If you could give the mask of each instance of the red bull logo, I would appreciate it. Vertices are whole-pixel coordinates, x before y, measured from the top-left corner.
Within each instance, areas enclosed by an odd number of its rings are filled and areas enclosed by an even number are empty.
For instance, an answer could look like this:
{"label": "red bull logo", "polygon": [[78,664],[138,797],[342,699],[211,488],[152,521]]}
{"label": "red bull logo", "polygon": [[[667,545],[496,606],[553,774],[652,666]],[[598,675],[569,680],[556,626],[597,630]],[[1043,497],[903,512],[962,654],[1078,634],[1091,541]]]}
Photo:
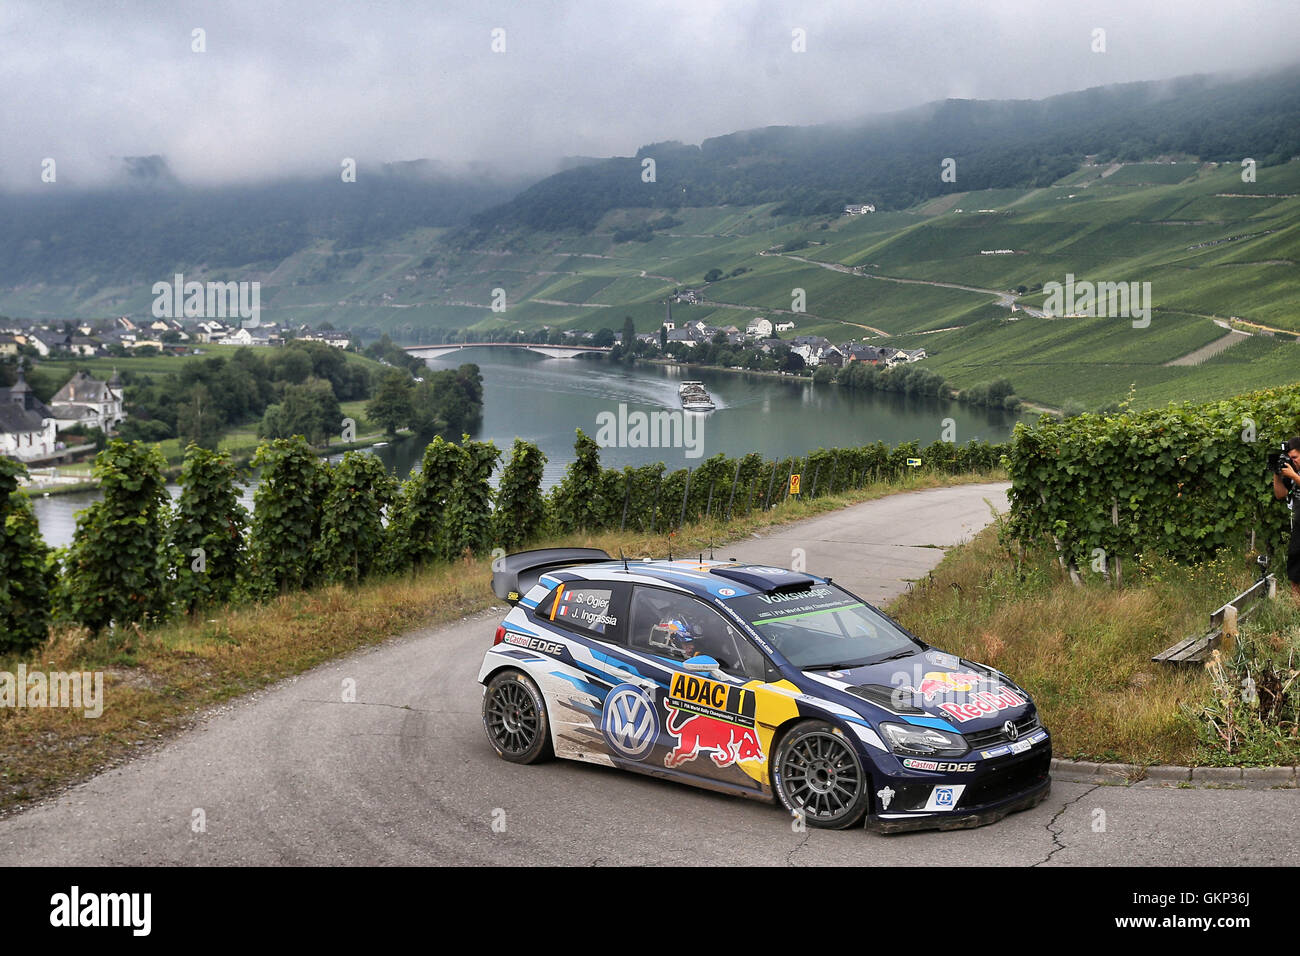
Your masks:
{"label": "red bull logo", "polygon": [[688,716],[678,724],[684,713],[680,710],[673,710],[667,725],[670,734],[677,739],[677,745],[665,758],[665,766],[671,769],[694,759],[702,752],[711,751],[713,763],[721,769],[739,762],[762,761],[764,757],[755,729],[700,715]]}
{"label": "red bull logo", "polygon": [[997,692],[981,691],[972,695],[969,703],[944,702],[940,704],[940,708],[960,722],[964,722],[993,714],[1005,709],[1023,705],[1028,702],[1009,688],[999,687]]}
{"label": "red bull logo", "polygon": [[980,678],[977,674],[967,673],[927,672],[920,682],[920,687],[912,690],[922,695],[928,700],[932,700],[937,696],[944,695],[948,696],[966,692],[979,683]]}

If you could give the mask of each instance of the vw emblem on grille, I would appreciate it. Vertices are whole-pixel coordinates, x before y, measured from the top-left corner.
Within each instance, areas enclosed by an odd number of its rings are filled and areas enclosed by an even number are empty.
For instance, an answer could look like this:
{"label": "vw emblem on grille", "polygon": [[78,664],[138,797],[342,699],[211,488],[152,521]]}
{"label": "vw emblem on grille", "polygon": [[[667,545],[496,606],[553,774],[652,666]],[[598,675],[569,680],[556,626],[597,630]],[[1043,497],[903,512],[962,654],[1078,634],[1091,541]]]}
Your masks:
{"label": "vw emblem on grille", "polygon": [[1018,737],[1018,731],[1013,721],[1009,720],[1004,723],[1003,728],[1005,734],[1008,740],[1015,741]]}

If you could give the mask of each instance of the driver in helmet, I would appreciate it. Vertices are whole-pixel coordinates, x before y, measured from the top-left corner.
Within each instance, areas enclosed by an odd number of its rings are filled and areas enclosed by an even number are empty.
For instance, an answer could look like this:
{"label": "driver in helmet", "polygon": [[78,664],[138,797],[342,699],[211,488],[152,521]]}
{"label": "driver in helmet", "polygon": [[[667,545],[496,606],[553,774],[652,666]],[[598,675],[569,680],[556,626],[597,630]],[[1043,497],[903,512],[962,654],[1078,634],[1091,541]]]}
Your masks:
{"label": "driver in helmet", "polygon": [[651,628],[649,642],[651,647],[669,656],[676,657],[681,660],[686,660],[700,653],[698,640],[693,630],[685,619],[680,617],[669,617],[662,620]]}

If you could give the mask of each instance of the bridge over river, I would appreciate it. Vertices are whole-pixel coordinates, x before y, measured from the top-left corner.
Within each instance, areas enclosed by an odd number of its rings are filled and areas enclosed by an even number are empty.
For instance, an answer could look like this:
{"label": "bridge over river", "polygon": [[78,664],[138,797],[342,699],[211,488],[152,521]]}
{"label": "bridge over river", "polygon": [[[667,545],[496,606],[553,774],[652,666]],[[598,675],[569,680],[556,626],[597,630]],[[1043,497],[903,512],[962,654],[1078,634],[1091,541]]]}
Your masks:
{"label": "bridge over river", "polygon": [[608,353],[613,350],[609,347],[550,345],[528,343],[480,342],[453,343],[407,347],[404,350],[419,358],[436,358],[457,350],[469,348],[520,349],[531,351],[552,358],[570,358],[589,353]]}

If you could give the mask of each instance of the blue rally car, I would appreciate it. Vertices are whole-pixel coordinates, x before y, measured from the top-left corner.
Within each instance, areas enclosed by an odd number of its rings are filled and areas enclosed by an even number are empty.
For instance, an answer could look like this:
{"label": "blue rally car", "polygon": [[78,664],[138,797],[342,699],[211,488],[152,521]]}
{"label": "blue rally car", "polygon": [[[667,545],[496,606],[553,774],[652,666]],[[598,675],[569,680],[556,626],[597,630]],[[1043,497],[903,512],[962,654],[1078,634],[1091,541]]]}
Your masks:
{"label": "blue rally car", "polygon": [[495,593],[513,603],[481,665],[484,727],[491,745],[504,760],[526,764],[555,756],[615,766],[737,795],[778,801],[813,827],[844,828],[863,822],[879,832],[979,826],[1042,801],[1050,789],[1051,741],[1028,694],[1001,672],[934,649],[873,607],[826,579],[780,568],[715,561],[615,560],[595,549],[544,549],[500,558],[492,579]]}

